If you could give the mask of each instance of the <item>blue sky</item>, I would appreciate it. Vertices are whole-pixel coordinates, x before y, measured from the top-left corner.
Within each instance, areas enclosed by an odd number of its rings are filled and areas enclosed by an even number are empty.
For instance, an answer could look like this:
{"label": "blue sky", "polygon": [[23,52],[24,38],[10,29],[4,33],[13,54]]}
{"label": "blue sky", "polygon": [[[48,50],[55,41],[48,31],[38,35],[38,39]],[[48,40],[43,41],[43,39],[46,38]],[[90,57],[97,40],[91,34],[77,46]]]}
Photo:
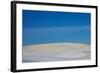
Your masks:
{"label": "blue sky", "polygon": [[41,44],[50,43],[59,43],[64,42],[68,43],[66,42],[77,43],[83,43],[90,44],[90,34],[91,36],[90,28],[91,20],[90,22],[91,17],[90,13],[83,13],[67,12],[57,12],[47,11],[43,11],[27,10],[23,10],[23,16],[22,14],[23,20],[23,45]]}

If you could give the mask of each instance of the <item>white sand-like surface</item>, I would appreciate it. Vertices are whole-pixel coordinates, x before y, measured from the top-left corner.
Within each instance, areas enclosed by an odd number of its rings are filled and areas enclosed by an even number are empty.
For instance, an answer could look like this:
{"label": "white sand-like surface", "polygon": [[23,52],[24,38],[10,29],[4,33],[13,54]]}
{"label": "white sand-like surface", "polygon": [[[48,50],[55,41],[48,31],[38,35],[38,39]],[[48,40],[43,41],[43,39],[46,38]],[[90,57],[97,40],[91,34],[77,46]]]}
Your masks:
{"label": "white sand-like surface", "polygon": [[50,61],[58,61],[73,60],[86,60],[92,58],[90,57],[90,53],[91,49],[90,51],[90,45],[85,44],[73,43],[51,43],[49,44],[41,44],[37,45],[23,46],[23,52],[22,59],[23,57],[23,62],[43,62],[47,61],[45,62]]}

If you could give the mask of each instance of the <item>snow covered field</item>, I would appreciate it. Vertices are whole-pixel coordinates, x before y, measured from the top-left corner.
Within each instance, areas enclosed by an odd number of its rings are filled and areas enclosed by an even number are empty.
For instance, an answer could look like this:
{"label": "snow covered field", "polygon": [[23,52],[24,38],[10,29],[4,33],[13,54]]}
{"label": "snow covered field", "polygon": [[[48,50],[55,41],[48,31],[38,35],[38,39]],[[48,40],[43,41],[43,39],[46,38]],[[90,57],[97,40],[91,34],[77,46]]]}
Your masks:
{"label": "snow covered field", "polygon": [[84,60],[91,59],[91,54],[90,56],[91,52],[90,45],[77,43],[52,43],[48,44],[41,44],[37,45],[23,46],[23,51],[22,49],[23,54],[22,55],[22,59],[23,63],[30,62],[41,62],[56,61],[63,61],[67,60],[65,61],[70,60]]}

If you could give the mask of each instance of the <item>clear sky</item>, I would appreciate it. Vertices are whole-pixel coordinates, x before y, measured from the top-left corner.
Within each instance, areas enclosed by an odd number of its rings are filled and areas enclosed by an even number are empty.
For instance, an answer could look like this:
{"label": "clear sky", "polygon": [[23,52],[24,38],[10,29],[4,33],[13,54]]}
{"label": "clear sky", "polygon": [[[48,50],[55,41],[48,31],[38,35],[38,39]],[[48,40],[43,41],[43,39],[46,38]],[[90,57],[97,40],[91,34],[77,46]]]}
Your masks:
{"label": "clear sky", "polygon": [[22,15],[23,19],[23,45],[28,45],[37,44],[48,43],[67,42],[65,43],[69,42],[74,43],[72,42],[77,43],[83,43],[90,44],[90,34],[91,34],[90,30],[91,20],[90,22],[91,17],[90,13],[83,13],[67,12],[57,12],[47,11],[43,11],[27,10],[23,10],[23,17]]}

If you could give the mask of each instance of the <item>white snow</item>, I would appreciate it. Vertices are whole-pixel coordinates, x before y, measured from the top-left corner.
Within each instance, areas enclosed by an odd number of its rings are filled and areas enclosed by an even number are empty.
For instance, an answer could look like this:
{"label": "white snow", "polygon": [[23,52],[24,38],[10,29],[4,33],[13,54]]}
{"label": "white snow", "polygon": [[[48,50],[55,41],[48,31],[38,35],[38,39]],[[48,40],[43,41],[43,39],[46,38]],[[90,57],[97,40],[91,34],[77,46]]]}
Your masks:
{"label": "white snow", "polygon": [[91,59],[91,55],[90,57],[91,52],[90,45],[77,43],[51,43],[49,44],[41,44],[37,45],[23,46],[23,50],[21,51],[23,51],[22,58],[23,60],[22,61],[26,63],[27,62],[44,62],[47,61],[45,62],[50,61],[63,61],[67,60],[65,61],[70,60],[82,60]]}

